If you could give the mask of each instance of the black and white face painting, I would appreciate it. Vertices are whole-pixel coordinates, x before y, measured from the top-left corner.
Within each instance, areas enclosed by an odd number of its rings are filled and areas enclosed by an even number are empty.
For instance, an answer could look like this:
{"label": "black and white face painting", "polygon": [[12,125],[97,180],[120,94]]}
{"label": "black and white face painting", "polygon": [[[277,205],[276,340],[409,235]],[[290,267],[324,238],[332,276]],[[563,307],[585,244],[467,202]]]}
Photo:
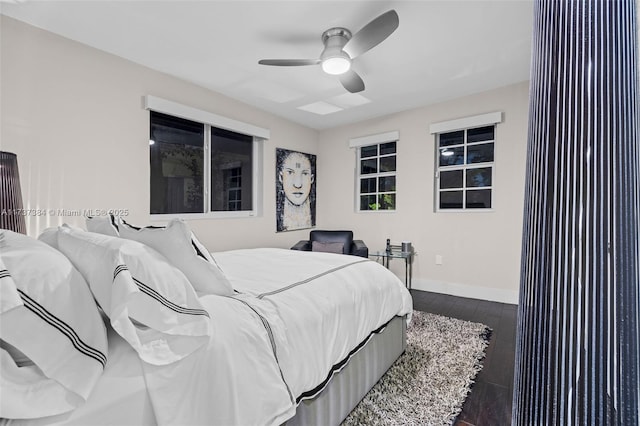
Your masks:
{"label": "black and white face painting", "polygon": [[315,226],[315,155],[281,149],[277,149],[276,155],[277,195],[277,232],[282,231],[309,228]]}

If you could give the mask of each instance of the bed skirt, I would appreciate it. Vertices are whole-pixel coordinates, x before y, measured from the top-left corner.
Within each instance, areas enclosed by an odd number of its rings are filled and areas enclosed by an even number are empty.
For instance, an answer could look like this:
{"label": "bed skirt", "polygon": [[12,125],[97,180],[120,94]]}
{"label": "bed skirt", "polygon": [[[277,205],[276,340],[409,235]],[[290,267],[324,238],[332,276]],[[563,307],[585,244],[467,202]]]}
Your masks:
{"label": "bed skirt", "polygon": [[322,392],[312,399],[303,400],[297,408],[296,415],[285,423],[286,426],[309,425],[339,425],[406,349],[406,317],[395,316],[380,334],[374,334],[370,340],[352,357],[346,366],[337,372]]}

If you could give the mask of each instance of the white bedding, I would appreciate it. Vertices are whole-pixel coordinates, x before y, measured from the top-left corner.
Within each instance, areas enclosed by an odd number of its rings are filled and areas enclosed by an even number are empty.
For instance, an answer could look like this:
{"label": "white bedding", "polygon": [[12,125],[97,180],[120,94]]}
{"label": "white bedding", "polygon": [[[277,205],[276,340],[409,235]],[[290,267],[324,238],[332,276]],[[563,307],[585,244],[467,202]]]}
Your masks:
{"label": "white bedding", "polygon": [[125,425],[148,426],[157,424],[146,387],[142,370],[141,362],[135,350],[110,327],[107,327],[108,341],[108,360],[104,371],[86,403],[71,412],[59,415],[34,419],[24,419],[18,420],[0,419],[0,425],[25,426],[66,425],[84,426],[89,425]]}
{"label": "white bedding", "polygon": [[212,254],[239,294],[233,297],[209,295],[201,297],[201,303],[211,316],[213,331],[209,344],[180,361],[166,366],[143,365],[149,392],[157,419],[160,424],[218,424],[261,425],[280,424],[295,414],[296,404],[304,397],[310,397],[321,389],[335,366],[347,359],[350,352],[369,337],[371,333],[398,315],[410,315],[412,308],[411,296],[399,279],[380,264],[360,257],[279,249],[247,249]]}

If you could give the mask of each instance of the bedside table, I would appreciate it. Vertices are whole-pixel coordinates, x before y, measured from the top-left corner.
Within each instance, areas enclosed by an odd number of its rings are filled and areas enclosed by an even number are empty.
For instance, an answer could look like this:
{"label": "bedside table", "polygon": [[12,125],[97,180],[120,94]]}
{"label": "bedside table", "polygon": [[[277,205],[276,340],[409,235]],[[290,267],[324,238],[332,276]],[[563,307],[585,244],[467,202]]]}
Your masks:
{"label": "bedside table", "polygon": [[414,258],[418,253],[414,251],[404,252],[397,246],[392,246],[391,251],[379,250],[369,254],[369,258],[375,258],[375,260],[381,262],[385,267],[389,268],[389,263],[391,259],[404,259],[405,265],[405,284],[408,289],[411,289],[412,275],[412,266]]}

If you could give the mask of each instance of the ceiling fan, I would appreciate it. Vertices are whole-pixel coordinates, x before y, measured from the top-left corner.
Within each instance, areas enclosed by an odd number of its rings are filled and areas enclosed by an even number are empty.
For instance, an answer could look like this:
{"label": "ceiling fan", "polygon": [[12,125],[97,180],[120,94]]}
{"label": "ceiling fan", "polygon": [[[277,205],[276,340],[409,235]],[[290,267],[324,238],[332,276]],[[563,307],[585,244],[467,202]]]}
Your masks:
{"label": "ceiling fan", "polygon": [[262,59],[258,63],[262,65],[281,66],[304,66],[321,64],[323,71],[329,74],[337,75],[345,89],[352,93],[356,93],[364,90],[365,86],[361,77],[351,68],[352,60],[381,43],[397,29],[399,24],[399,19],[395,10],[390,10],[374,19],[353,35],[347,28],[336,27],[326,30],[322,35],[322,40],[325,47],[319,59]]}

